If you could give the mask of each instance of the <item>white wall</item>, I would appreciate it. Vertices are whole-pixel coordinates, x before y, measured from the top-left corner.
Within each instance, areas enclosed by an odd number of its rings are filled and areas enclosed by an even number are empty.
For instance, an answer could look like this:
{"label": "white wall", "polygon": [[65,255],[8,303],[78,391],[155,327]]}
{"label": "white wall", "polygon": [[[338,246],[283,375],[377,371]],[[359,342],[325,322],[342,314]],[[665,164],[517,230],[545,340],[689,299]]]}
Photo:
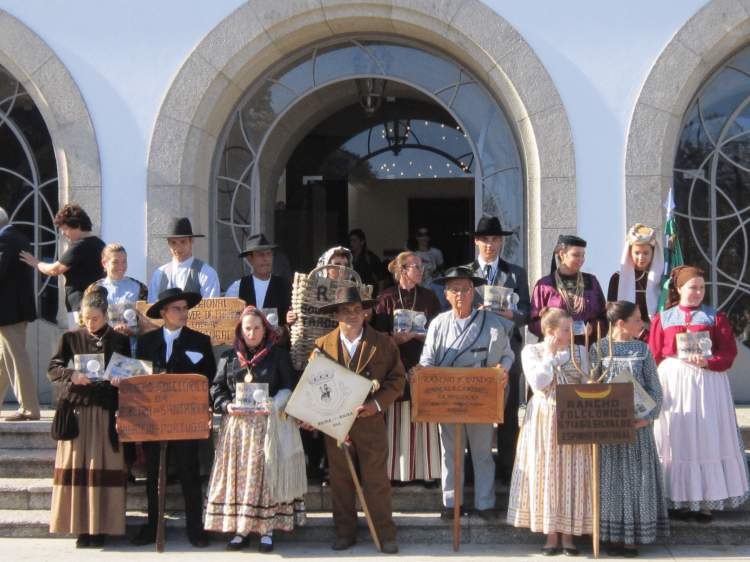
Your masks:
{"label": "white wall", "polygon": [[[0,7],[19,18],[45,40],[67,66],[80,89],[92,115],[101,154],[103,178],[103,236],[108,241],[120,240],[129,247],[131,274],[145,277],[145,193],[148,146],[155,116],[170,83],[184,59],[210,29],[241,4],[241,0],[106,0],[0,0]],[[485,0],[523,35],[545,65],[563,98],[573,130],[578,182],[579,233],[591,241],[588,268],[605,280],[616,266],[624,232],[624,167],[627,130],[636,97],[655,59],[675,32],[704,4],[704,0],[631,0],[627,2],[528,0],[521,2]]]}

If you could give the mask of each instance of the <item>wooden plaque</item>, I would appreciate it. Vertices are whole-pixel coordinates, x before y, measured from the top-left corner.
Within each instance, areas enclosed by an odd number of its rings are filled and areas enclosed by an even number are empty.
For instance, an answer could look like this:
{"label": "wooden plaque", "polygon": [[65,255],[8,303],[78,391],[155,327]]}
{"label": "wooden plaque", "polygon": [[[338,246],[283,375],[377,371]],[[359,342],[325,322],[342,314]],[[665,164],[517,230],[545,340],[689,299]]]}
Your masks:
{"label": "wooden plaque", "polygon": [[612,383],[610,384],[570,384],[558,385],[556,389],[557,431],[557,444],[619,444],[635,442],[633,385],[629,383]]}
{"label": "wooden plaque", "polygon": [[420,367],[415,370],[411,380],[412,420],[417,422],[482,424],[503,422],[504,398],[503,368],[462,368]]}
{"label": "wooden plaque", "polygon": [[[213,345],[232,345],[234,341],[234,330],[240,315],[246,306],[245,300],[237,298],[204,298],[200,303],[189,311],[187,324],[190,328],[210,336]],[[137,301],[136,306],[137,310],[145,315],[146,311],[152,304],[145,301]],[[149,319],[156,324],[162,325],[164,321]]]}
{"label": "wooden plaque", "polygon": [[119,405],[117,417],[117,429],[120,441],[127,442],[134,441],[138,442],[201,439],[207,439],[209,435],[211,415],[209,409],[208,380],[205,376],[197,374],[164,374],[137,376],[122,380],[119,387]]}

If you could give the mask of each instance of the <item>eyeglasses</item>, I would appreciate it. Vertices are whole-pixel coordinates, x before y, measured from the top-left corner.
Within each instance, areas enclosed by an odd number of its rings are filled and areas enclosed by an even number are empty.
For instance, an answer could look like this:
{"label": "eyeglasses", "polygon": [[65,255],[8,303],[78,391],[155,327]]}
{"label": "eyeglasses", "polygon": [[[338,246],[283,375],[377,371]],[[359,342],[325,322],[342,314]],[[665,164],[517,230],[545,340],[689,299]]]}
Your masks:
{"label": "eyeglasses", "polygon": [[474,289],[471,287],[464,287],[459,289],[455,288],[450,288],[446,289],[447,292],[453,295],[464,295],[469,293]]}

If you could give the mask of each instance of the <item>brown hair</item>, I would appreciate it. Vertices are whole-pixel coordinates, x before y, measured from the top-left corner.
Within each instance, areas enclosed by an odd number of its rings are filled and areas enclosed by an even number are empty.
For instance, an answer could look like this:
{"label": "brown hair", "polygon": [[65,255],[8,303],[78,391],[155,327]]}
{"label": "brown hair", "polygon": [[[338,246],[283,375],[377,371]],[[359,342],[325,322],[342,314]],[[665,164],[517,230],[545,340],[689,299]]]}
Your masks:
{"label": "brown hair", "polygon": [[92,230],[92,223],[90,218],[86,212],[82,209],[80,205],[73,203],[69,203],[59,209],[54,218],[54,224],[56,227],[67,226],[71,228],[76,228],[87,232]]}
{"label": "brown hair", "polygon": [[544,307],[540,312],[541,326],[542,333],[545,334],[549,331],[557,328],[562,320],[572,318],[569,312],[564,309]]}
{"label": "brown hair", "polygon": [[401,275],[406,265],[408,259],[412,257],[420,258],[414,251],[403,251],[397,255],[394,259],[389,262],[388,266],[388,270],[393,276],[395,281],[398,283]]}
{"label": "brown hair", "polygon": [[116,243],[110,243],[105,246],[102,251],[101,255],[102,259],[107,259],[111,254],[121,252],[127,255],[126,249],[122,244]]}
{"label": "brown hair", "polygon": [[81,303],[81,310],[84,308],[96,308],[106,315],[108,308],[108,299],[107,301],[108,292],[106,288],[95,283],[93,283],[86,288]]}
{"label": "brown hair", "polygon": [[681,288],[685,283],[694,278],[699,277],[703,278],[704,274],[703,270],[694,266],[684,265],[675,267],[671,270],[668,288],[668,297],[665,305],[665,309],[676,306],[680,301],[680,296],[677,289]]}

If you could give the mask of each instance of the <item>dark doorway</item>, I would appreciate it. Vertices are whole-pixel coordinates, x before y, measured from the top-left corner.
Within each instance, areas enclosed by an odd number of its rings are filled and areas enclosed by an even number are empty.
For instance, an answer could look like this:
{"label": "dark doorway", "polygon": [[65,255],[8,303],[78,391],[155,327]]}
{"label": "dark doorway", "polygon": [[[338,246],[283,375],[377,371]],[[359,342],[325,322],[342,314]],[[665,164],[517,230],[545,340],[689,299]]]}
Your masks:
{"label": "dark doorway", "polygon": [[409,230],[411,237],[419,227],[427,227],[431,235],[431,245],[438,248],[443,252],[446,268],[471,262],[474,258],[474,253],[471,234],[474,223],[474,200],[470,198],[415,198],[409,200],[408,216]]}

